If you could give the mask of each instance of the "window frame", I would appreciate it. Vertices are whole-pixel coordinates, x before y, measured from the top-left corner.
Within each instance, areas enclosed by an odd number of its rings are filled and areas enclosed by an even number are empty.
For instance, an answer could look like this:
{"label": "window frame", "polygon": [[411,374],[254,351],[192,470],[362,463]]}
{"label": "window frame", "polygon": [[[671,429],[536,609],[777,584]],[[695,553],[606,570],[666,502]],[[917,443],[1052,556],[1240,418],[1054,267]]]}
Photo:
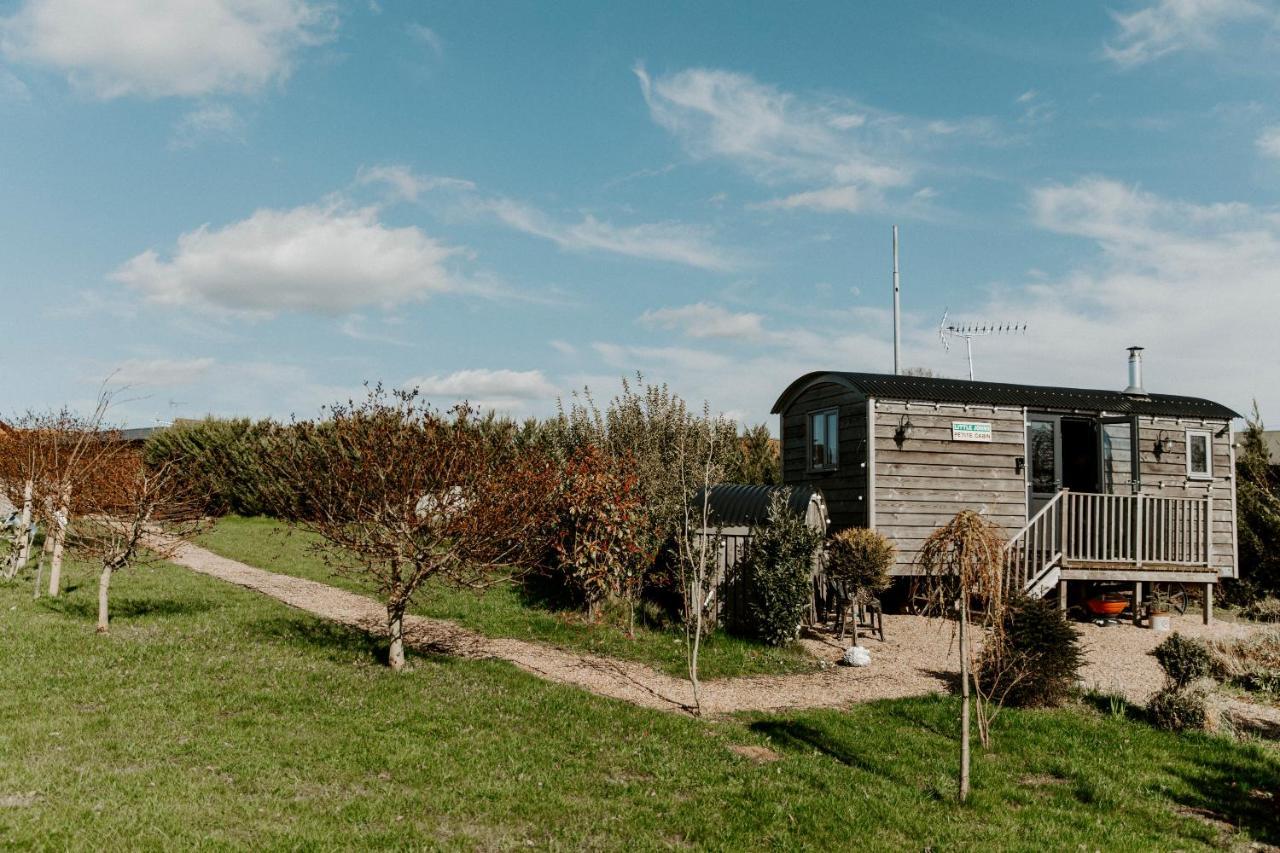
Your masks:
{"label": "window frame", "polygon": [[[1213,479],[1213,431],[1206,429],[1186,429],[1185,434],[1186,448],[1185,455],[1186,473],[1189,480],[1209,481]],[[1205,471],[1195,471],[1192,466],[1192,445],[1193,437],[1203,437],[1205,441]]]}
{"label": "window frame", "polygon": [[[839,470],[840,457],[839,448],[839,428],[840,410],[837,406],[814,410],[806,413],[806,456],[807,470],[811,472],[829,472]],[[814,443],[815,433],[814,429],[815,419],[820,417],[824,418],[824,445],[827,449],[826,458],[831,461],[832,455],[832,448],[834,448],[834,462],[830,461],[822,465],[814,464]],[[829,418],[834,415],[835,441],[833,445],[825,434],[830,423]]]}

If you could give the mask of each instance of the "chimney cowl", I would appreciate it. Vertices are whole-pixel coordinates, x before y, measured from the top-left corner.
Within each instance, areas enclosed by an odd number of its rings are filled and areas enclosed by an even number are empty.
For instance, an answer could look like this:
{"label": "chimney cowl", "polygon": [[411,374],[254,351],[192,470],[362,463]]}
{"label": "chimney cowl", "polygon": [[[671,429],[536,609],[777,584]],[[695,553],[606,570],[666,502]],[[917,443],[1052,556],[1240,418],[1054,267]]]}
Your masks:
{"label": "chimney cowl", "polygon": [[1142,352],[1144,348],[1140,346],[1132,346],[1127,348],[1129,353],[1128,364],[1128,386],[1124,390],[1125,394],[1140,396],[1146,395],[1142,377]]}

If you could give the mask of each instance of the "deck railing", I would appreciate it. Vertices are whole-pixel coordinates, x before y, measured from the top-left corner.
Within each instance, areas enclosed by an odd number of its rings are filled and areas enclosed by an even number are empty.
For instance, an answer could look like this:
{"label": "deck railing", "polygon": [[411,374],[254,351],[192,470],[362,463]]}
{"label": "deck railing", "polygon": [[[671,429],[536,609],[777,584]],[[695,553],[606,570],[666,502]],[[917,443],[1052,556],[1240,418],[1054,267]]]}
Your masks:
{"label": "deck railing", "polygon": [[1046,503],[1006,545],[1006,568],[1009,585],[1025,590],[1056,565],[1074,563],[1086,566],[1170,566],[1209,567],[1212,557],[1212,497],[1192,498],[1154,496],[1144,494],[1124,495],[1060,491]]}
{"label": "deck railing", "polygon": [[1142,494],[1126,495],[1062,492],[1063,560],[1085,563],[1141,565],[1150,564],[1189,566],[1208,566],[1211,558],[1212,524],[1212,497],[1198,498],[1165,497]]}

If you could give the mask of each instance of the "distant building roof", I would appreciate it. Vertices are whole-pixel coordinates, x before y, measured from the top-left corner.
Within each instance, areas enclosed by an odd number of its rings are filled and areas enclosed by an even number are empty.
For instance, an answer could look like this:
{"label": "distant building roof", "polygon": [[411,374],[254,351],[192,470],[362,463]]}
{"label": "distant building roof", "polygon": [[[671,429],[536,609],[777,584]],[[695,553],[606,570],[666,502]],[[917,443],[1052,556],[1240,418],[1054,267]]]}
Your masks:
{"label": "distant building roof", "polygon": [[799,392],[816,381],[831,381],[878,399],[981,405],[1025,406],[1032,409],[1101,412],[1195,418],[1232,419],[1240,416],[1225,406],[1205,399],[1162,394],[1132,395],[1119,391],[1013,384],[902,375],[827,371],[816,371],[802,376],[790,385],[778,399],[771,411],[776,414],[784,410]]}
{"label": "distant building roof", "polygon": [[164,426],[131,428],[119,430],[118,433],[120,440],[127,442],[143,442],[154,434],[168,428]]}

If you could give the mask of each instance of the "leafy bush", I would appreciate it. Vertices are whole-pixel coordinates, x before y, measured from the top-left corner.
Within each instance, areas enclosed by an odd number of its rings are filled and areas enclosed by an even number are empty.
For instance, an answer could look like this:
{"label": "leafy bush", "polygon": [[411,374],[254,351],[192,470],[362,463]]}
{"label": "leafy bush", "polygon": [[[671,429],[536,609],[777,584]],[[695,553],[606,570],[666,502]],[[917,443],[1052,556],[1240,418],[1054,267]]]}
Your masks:
{"label": "leafy bush", "polygon": [[1065,615],[1051,601],[1024,597],[1010,603],[1005,613],[1003,629],[995,634],[996,641],[988,644],[979,659],[977,670],[981,679],[991,682],[991,696],[1002,697],[1004,704],[1025,707],[1052,707],[1061,705],[1075,686],[1083,659],[1077,634]]}
{"label": "leafy bush", "polygon": [[654,543],[644,523],[636,476],[628,459],[611,458],[596,446],[578,450],[563,466],[556,497],[558,534],[554,542],[555,569],[569,588],[585,602],[593,616],[601,603],[614,599],[622,599],[634,607],[644,572],[654,561]]}
{"label": "leafy bush", "polygon": [[781,646],[794,639],[812,598],[812,559],[821,542],[821,533],[809,527],[802,515],[789,511],[784,495],[779,491],[770,500],[768,524],[753,529],[752,538],[738,566],[745,596],[748,624],[744,626],[750,634],[769,645]]}
{"label": "leafy bush", "polygon": [[865,602],[872,599],[891,585],[892,579],[888,572],[896,560],[896,547],[879,532],[865,528],[850,528],[840,531],[828,540],[826,548],[826,573],[833,580],[845,585],[846,593],[855,601]]}
{"label": "leafy bush", "polygon": [[1152,653],[1164,671],[1171,685],[1180,688],[1185,687],[1194,680],[1211,676],[1214,672],[1214,660],[1209,648],[1203,641],[1175,632],[1159,644]]}
{"label": "leafy bush", "polygon": [[1169,684],[1154,695],[1148,703],[1147,712],[1151,723],[1158,728],[1172,731],[1205,730],[1209,722],[1209,712],[1207,691],[1198,688],[1180,687]]}

